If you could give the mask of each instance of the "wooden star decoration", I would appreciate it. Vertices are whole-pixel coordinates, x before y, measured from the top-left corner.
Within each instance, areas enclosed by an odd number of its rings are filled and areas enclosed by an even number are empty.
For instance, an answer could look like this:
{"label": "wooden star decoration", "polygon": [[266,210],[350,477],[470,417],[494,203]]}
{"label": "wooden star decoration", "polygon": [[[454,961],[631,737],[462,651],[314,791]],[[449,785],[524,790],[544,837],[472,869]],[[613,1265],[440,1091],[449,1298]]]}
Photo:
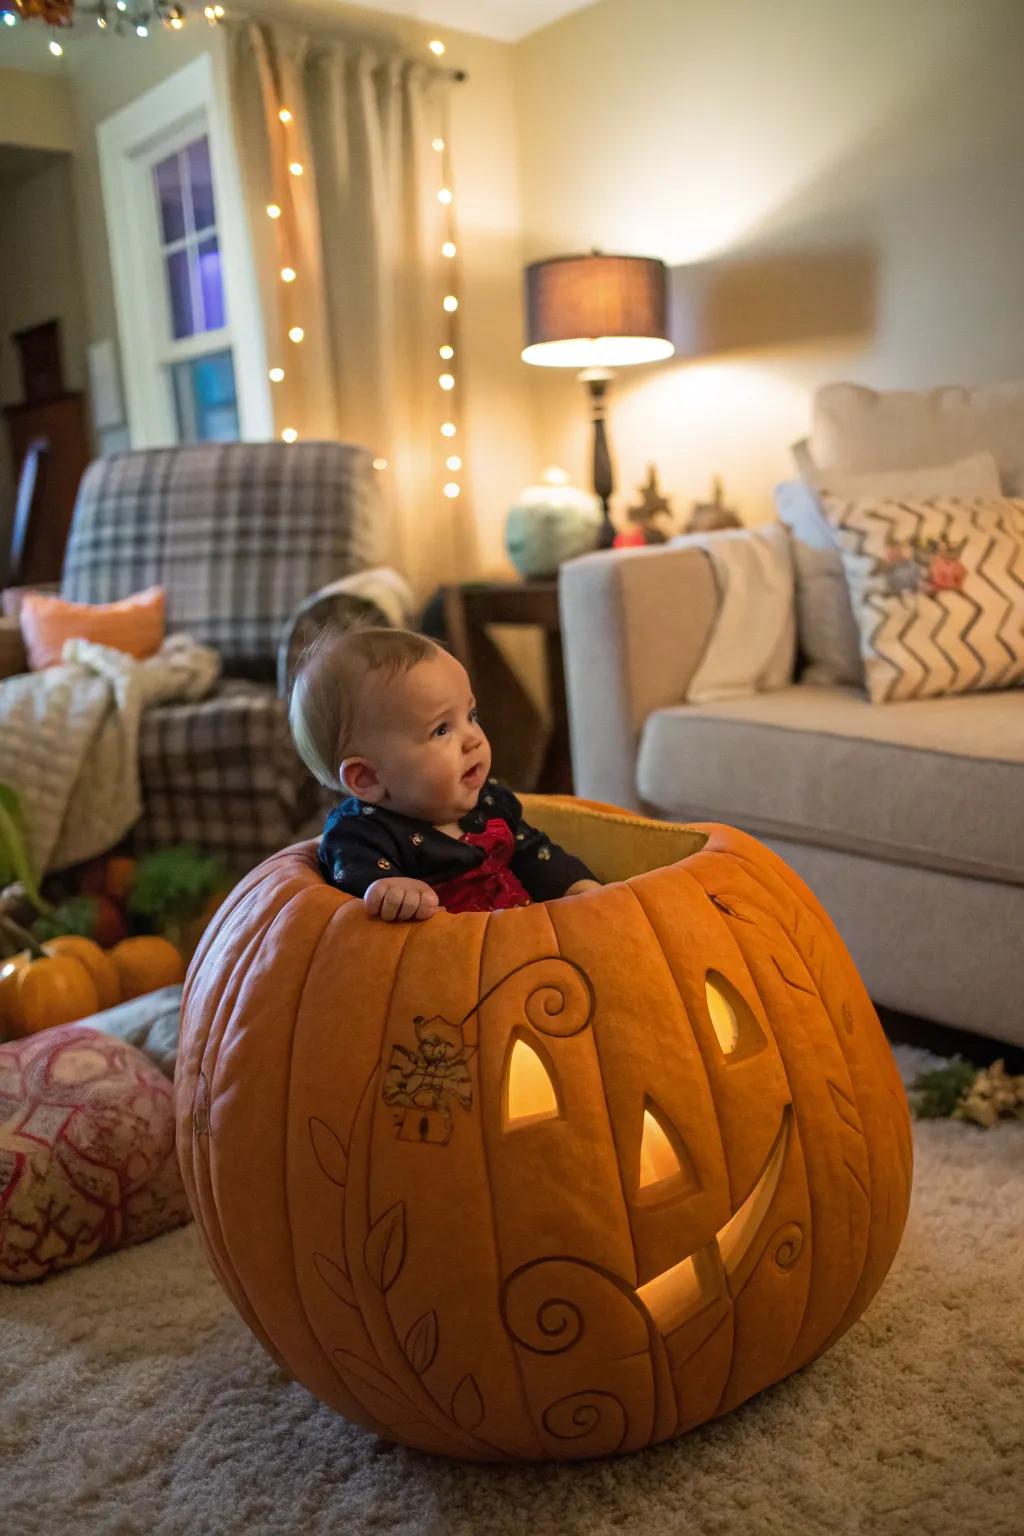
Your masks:
{"label": "wooden star decoration", "polygon": [[627,516],[631,521],[641,526],[650,525],[656,516],[663,514],[671,518],[671,506],[669,500],[661,494],[657,484],[657,472],[654,464],[648,464],[648,480],[640,489],[641,499],[640,504],[627,508]]}

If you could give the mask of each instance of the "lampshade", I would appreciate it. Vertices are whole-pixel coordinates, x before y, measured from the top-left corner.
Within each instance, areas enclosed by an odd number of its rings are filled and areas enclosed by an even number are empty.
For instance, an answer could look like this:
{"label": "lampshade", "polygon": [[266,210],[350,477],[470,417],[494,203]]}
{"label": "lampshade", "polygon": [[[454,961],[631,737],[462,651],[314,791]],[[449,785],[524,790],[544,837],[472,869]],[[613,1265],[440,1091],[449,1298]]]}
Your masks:
{"label": "lampshade", "polygon": [[666,297],[666,268],[661,260],[631,256],[614,256],[597,253],[551,258],[531,265],[526,271],[527,345],[522,353],[523,361],[541,366],[582,368],[611,367],[661,360],[672,355],[675,347],[667,338]]}

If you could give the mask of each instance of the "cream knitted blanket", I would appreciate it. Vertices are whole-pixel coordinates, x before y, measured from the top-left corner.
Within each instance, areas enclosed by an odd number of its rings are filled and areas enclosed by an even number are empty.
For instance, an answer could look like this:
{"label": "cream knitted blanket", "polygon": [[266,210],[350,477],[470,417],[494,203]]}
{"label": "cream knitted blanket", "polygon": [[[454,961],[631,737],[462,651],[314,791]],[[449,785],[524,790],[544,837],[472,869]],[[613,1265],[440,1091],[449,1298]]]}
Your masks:
{"label": "cream knitted blanket", "polygon": [[0,681],[0,781],[16,790],[23,810],[30,858],[38,875],[96,856],[114,846],[139,818],[141,807],[138,742],[142,711],[155,704],[203,698],[215,684],[221,666],[217,653],[181,635],[168,638],[156,654],[142,662],[107,646],[81,640],[67,641],[60,665]]}

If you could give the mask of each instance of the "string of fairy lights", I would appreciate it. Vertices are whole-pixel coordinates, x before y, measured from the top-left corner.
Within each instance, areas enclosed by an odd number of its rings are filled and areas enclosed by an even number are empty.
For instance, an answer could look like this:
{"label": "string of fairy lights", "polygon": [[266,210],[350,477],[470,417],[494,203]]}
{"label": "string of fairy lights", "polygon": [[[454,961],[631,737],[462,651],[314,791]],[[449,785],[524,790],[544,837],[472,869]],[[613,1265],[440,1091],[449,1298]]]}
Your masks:
{"label": "string of fairy lights", "polygon": [[[463,460],[460,450],[461,413],[456,371],[459,351],[459,262],[446,96],[440,131],[431,138],[431,148],[438,161],[436,198],[443,211],[441,253],[444,277],[441,286],[437,385],[444,400],[439,427],[443,460],[442,493],[451,501],[461,496]],[[280,332],[292,347],[300,347],[306,337],[303,326],[295,322],[298,305],[292,297],[298,279],[295,231],[298,222],[294,201],[297,181],[306,169],[293,150],[297,124],[291,108],[282,104],[276,112],[282,137],[275,147],[274,162],[278,169],[279,200],[267,203],[265,213],[278,230],[278,277],[283,289]],[[277,386],[287,379],[283,343],[282,358],[267,370],[270,382]],[[301,437],[295,425],[285,425],[280,432],[281,439],[290,445]],[[429,51],[439,59],[446,51],[444,43],[436,38],[428,43]],[[373,469],[382,472],[389,468],[389,459],[380,455],[373,459]]]}
{"label": "string of fairy lights", "polygon": [[[57,59],[64,55],[64,47],[58,35],[59,30],[70,30],[82,19],[93,19],[99,31],[115,36],[126,36],[131,33],[142,39],[148,38],[156,26],[180,33],[189,18],[186,8],[187,0],[95,0],[88,3],[84,0],[0,0],[0,18],[7,27],[38,20],[49,29],[48,51]],[[205,3],[202,14],[211,26],[218,26],[226,14],[221,3]]]}

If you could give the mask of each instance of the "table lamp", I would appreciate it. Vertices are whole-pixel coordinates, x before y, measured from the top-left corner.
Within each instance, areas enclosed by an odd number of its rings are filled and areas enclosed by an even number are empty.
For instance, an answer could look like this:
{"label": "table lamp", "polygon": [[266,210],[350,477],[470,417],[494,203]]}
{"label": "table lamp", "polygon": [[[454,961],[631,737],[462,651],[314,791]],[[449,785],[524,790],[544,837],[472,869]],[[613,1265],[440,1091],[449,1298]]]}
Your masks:
{"label": "table lamp", "polygon": [[612,256],[594,250],[591,254],[550,258],[530,265],[526,271],[527,343],[521,355],[531,365],[576,368],[590,395],[594,428],[593,487],[603,506],[600,546],[611,547],[615,532],[608,510],[614,483],[605,425],[605,397],[613,368],[665,359],[674,353],[674,345],[667,337],[666,267],[659,259],[630,256]]}

